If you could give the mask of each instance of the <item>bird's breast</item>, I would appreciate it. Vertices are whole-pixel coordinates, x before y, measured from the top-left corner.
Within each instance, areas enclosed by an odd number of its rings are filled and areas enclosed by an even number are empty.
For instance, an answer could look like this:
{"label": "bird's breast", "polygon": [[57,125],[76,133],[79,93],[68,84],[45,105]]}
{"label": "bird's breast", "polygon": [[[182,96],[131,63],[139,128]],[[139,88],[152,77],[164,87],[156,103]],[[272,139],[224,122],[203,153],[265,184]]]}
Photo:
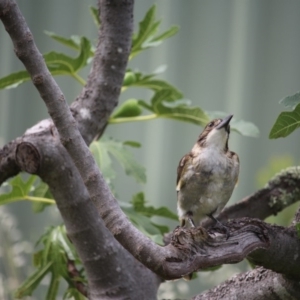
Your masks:
{"label": "bird's breast", "polygon": [[219,152],[209,151],[205,151],[193,158],[193,161],[187,168],[183,179],[185,183],[181,190],[178,193],[178,207],[183,211],[193,211],[194,214],[208,214],[217,209],[222,209],[229,199],[236,183],[239,169],[238,164],[234,160]]}

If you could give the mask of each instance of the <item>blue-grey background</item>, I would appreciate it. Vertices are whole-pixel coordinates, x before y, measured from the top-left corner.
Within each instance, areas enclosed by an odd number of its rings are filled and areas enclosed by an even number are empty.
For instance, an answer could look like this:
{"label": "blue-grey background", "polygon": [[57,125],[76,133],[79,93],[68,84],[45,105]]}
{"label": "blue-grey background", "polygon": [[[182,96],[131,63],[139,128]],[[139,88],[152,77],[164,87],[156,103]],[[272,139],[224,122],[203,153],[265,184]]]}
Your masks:
{"label": "blue-grey background", "polygon": [[[300,90],[300,56],[299,52],[300,40],[300,2],[296,0],[285,1],[275,0],[223,0],[165,0],[155,1],[137,0],[135,6],[135,27],[152,4],[157,3],[157,16],[163,20],[161,28],[166,29],[173,24],[181,26],[179,33],[159,47],[144,52],[130,63],[130,67],[145,72],[153,71],[162,64],[166,64],[169,69],[159,77],[170,82],[181,90],[186,98],[190,99],[194,105],[208,111],[217,110],[235,114],[236,118],[254,122],[259,128],[261,133],[259,138],[251,138],[232,133],[230,141],[230,148],[239,154],[241,163],[240,179],[231,201],[234,202],[255,191],[258,187],[257,179],[263,167],[282,162],[286,164],[299,163],[300,131],[294,133],[285,139],[269,140],[268,135],[278,115],[284,108],[278,104],[279,100]],[[117,190],[120,200],[129,201],[133,193],[144,191],[149,202],[154,205],[164,205],[176,212],[175,180],[178,161],[192,146],[200,132],[201,128],[192,124],[159,119],[140,123],[127,123],[123,125],[110,125],[105,133],[119,140],[135,140],[142,143],[142,148],[134,151],[136,157],[147,169],[147,184],[141,186],[135,183],[132,178],[126,177],[118,166]],[[96,41],[97,31],[89,13],[88,5],[95,5],[95,1],[66,0],[62,1],[19,0],[18,3],[33,33],[36,43],[43,54],[51,50],[61,51],[66,50],[44,34],[44,30],[52,31],[63,36],[84,35]],[[25,130],[47,116],[47,110],[32,84],[27,82],[16,89],[0,90],[0,147],[12,139],[23,134]],[[60,222],[59,213],[51,208],[41,214],[33,216],[30,203],[23,203],[8,205],[9,212],[14,215],[23,239],[34,243],[46,227]],[[159,298],[187,297],[204,290],[222,281],[238,271],[237,266],[227,266],[214,273],[207,272],[191,283],[180,281],[164,284],[161,289]],[[14,54],[12,44],[1,24],[0,29],[0,77],[22,68]],[[82,88],[73,78],[57,77],[57,80],[70,104]],[[151,98],[151,93],[143,90],[134,89],[125,92],[121,97],[121,101],[131,97],[147,99]],[[245,269],[247,264],[241,264],[240,268]],[[88,68],[81,75],[86,76]],[[177,224],[172,222],[171,228]]]}

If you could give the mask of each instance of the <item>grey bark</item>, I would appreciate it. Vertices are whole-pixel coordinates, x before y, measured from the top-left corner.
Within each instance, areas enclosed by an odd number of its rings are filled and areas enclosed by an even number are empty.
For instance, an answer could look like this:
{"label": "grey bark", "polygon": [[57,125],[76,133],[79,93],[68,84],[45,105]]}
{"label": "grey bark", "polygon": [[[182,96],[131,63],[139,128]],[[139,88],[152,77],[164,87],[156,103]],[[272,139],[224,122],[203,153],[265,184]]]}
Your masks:
{"label": "grey bark", "polygon": [[268,270],[262,267],[258,267],[251,271],[241,274],[239,274],[226,281],[222,284],[200,295],[193,297],[193,300],[212,300],[216,299],[223,300],[237,300],[241,299],[254,300],[270,300],[274,299],[295,300],[299,300],[300,290],[300,285],[299,281],[287,278],[270,270]]}

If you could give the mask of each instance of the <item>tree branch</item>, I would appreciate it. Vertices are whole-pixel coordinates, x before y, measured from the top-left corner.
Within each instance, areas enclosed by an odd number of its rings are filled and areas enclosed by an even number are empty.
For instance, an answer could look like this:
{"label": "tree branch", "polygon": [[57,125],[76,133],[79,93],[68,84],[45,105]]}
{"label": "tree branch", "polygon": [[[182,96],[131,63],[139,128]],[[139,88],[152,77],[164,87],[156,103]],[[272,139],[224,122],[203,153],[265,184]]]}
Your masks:
{"label": "tree branch", "polygon": [[272,226],[265,223],[264,227],[268,234],[270,246],[267,251],[261,251],[259,250],[255,251],[248,256],[249,260],[253,262],[254,264],[259,265],[285,275],[291,278],[300,280],[300,254],[300,240],[297,235],[295,228],[286,228],[274,225]]}
{"label": "tree branch", "polygon": [[12,141],[6,145],[1,149],[0,150],[0,185],[7,179],[16,175],[20,172],[20,170],[15,160],[15,153],[16,147],[18,143],[20,140],[20,138],[16,139],[17,140]]}
{"label": "tree branch", "polygon": [[75,101],[71,106],[71,110],[75,118],[78,122],[80,132],[88,145],[94,139],[96,135],[101,136],[107,124],[109,118],[113,110],[118,103],[118,99],[122,85],[128,59],[131,49],[131,44],[133,25],[133,0],[119,1],[99,1],[101,24],[99,34],[99,38],[91,70],[86,84],[82,91]]}
{"label": "tree branch", "polygon": [[[89,299],[110,299],[110,294],[114,294],[115,299],[122,299],[125,294],[131,299],[140,299],[147,298],[149,294],[151,299],[155,299],[157,288],[159,284],[156,276],[133,258],[113,237],[104,224],[91,201],[86,188],[83,183],[79,173],[65,149],[59,142],[58,135],[53,132],[48,134],[52,136],[52,143],[45,143],[45,140],[38,135],[31,135],[24,137],[23,142],[19,144],[16,153],[17,160],[20,164],[21,169],[27,172],[33,171],[38,175],[48,184],[63,218],[70,240],[72,241],[80,257],[87,274],[89,286]],[[138,291],[131,287],[137,285],[142,288]],[[34,164],[35,169],[31,168]]]}
{"label": "tree branch", "polygon": [[261,266],[255,269],[245,273],[239,274],[226,281],[220,285],[200,295],[195,296],[193,300],[229,300],[236,299],[251,300],[266,299],[270,300],[285,299],[298,299],[300,294],[300,282],[293,280],[287,278],[270,270],[267,270]]}

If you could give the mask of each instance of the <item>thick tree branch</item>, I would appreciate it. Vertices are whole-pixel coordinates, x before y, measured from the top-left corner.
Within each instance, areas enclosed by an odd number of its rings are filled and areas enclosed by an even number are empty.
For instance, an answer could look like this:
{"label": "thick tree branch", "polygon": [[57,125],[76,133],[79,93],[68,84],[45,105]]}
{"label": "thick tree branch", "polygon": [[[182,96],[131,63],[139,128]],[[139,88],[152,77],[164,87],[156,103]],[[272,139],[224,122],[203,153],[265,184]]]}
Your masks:
{"label": "thick tree branch", "polygon": [[274,225],[271,225],[264,223],[265,232],[268,232],[269,244],[270,246],[267,251],[263,251],[259,250],[252,252],[248,257],[254,264],[259,265],[285,275],[296,280],[300,280],[300,254],[300,240],[295,229],[296,228],[287,228]]}
{"label": "thick tree branch", "polygon": [[[104,224],[91,201],[86,188],[83,183],[79,173],[65,149],[59,142],[58,135],[53,131],[48,133],[52,139],[52,143],[45,143],[45,134],[42,136],[32,134],[23,138],[23,142],[19,144],[16,153],[17,160],[20,164],[21,169],[27,172],[33,171],[38,175],[48,184],[63,218],[66,226],[69,237],[74,244],[83,264],[87,274],[89,286],[89,299],[111,299],[111,294],[113,294],[115,299],[122,299],[125,294],[131,299],[141,299],[151,297],[148,299],[155,299],[157,288],[159,283],[156,276],[133,258],[113,237]],[[131,288],[137,285],[142,288],[138,291]],[[32,166],[36,166],[34,170]]]}
{"label": "thick tree branch", "polygon": [[237,275],[226,281],[222,284],[200,295],[195,296],[192,300],[230,300],[234,299],[253,300],[266,299],[270,300],[287,299],[299,299],[300,291],[300,281],[288,279],[287,278],[270,270],[267,270],[261,266],[251,271]]}
{"label": "thick tree branch", "polygon": [[16,147],[19,141],[20,141],[20,137],[4,146],[0,151],[0,185],[7,179],[16,175],[20,172],[20,170],[15,160],[15,153]]}
{"label": "thick tree branch", "polygon": [[133,15],[133,0],[131,1],[99,1],[101,25],[99,33],[99,39],[94,58],[92,67],[85,86],[75,102],[71,105],[71,109],[75,118],[79,124],[79,129],[83,137],[88,145],[95,137],[95,135],[101,136],[106,126],[111,113],[117,104],[119,95],[131,48],[131,43]]}
{"label": "thick tree branch", "polygon": [[[247,257],[255,264],[260,265],[289,277],[300,280],[300,240],[297,235],[295,228],[286,228],[268,224],[256,219],[243,218],[230,221],[228,225],[231,231],[228,241],[224,235],[214,236],[215,232],[207,233],[199,228],[188,230],[180,228],[174,231],[170,244],[182,251],[176,257],[183,260],[170,265],[166,265],[166,271],[168,268],[168,276],[172,277],[171,274],[179,270],[184,273],[188,270],[187,274],[193,271],[226,263],[235,263]],[[184,261],[184,265],[178,266],[182,261]],[[169,257],[165,259],[169,262]]]}

